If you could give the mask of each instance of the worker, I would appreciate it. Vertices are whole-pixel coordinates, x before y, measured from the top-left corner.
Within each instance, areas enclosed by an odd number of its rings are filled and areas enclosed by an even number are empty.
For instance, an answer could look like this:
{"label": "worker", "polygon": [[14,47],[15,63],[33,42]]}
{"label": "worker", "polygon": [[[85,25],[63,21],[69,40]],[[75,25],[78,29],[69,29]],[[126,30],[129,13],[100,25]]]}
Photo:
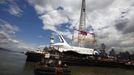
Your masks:
{"label": "worker", "polygon": [[63,70],[62,66],[61,61],[59,61],[57,66],[56,67],[56,72],[55,70],[56,74],[57,75],[63,75]]}

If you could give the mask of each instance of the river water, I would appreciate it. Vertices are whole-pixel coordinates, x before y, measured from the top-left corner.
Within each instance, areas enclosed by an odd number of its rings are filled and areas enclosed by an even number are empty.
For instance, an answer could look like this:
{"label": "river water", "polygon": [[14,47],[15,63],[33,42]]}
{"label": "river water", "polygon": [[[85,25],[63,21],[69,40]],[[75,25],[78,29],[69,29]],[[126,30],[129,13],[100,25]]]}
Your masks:
{"label": "river water", "polygon": [[[13,52],[4,51],[0,50],[0,75],[34,75],[33,71],[34,67],[34,63],[28,62],[26,62],[26,57],[23,53]],[[70,67],[72,75],[134,75],[134,70],[123,69],[117,68],[110,68],[94,67],[86,67],[76,66],[72,66]]]}

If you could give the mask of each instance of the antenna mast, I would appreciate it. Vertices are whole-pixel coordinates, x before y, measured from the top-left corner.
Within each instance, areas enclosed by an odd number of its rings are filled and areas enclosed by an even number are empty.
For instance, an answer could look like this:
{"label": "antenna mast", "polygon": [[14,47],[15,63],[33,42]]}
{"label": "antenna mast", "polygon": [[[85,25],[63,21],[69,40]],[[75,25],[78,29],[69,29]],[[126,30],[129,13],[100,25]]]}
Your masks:
{"label": "antenna mast", "polygon": [[[79,31],[84,31],[86,22],[85,17],[86,13],[86,9],[85,0],[82,0],[81,12],[80,17],[79,30]],[[78,45],[81,46],[81,44],[82,40],[80,38],[84,36],[80,34],[80,32],[78,34]]]}

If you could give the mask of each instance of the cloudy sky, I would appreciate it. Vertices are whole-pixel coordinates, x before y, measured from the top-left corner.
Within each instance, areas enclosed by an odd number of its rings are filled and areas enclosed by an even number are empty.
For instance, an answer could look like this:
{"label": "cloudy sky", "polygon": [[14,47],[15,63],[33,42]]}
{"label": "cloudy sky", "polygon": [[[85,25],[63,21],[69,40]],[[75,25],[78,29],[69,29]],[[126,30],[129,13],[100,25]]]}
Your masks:
{"label": "cloudy sky", "polygon": [[[51,35],[51,33],[58,32],[66,37],[66,39],[71,39],[71,32],[73,28],[74,27],[78,28],[78,24],[80,15],[81,1],[83,0],[0,0],[0,47],[16,47],[14,46],[21,47],[29,47],[43,45],[48,45],[49,43],[49,39]],[[97,37],[98,43],[98,44],[103,43],[107,44],[107,48],[115,48],[118,50],[124,51],[126,50],[133,51],[134,49],[134,0],[86,0],[86,16],[87,23],[86,27],[88,28],[92,27],[95,31]]]}

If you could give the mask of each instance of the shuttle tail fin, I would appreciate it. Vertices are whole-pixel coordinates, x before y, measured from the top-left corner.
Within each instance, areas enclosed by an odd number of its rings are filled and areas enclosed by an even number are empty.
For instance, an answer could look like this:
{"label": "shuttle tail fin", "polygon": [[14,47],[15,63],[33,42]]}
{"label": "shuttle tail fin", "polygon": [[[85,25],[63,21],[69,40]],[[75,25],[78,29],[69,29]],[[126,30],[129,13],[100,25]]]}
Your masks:
{"label": "shuttle tail fin", "polygon": [[63,36],[59,34],[59,38],[61,43],[64,43],[69,45],[63,37]]}

